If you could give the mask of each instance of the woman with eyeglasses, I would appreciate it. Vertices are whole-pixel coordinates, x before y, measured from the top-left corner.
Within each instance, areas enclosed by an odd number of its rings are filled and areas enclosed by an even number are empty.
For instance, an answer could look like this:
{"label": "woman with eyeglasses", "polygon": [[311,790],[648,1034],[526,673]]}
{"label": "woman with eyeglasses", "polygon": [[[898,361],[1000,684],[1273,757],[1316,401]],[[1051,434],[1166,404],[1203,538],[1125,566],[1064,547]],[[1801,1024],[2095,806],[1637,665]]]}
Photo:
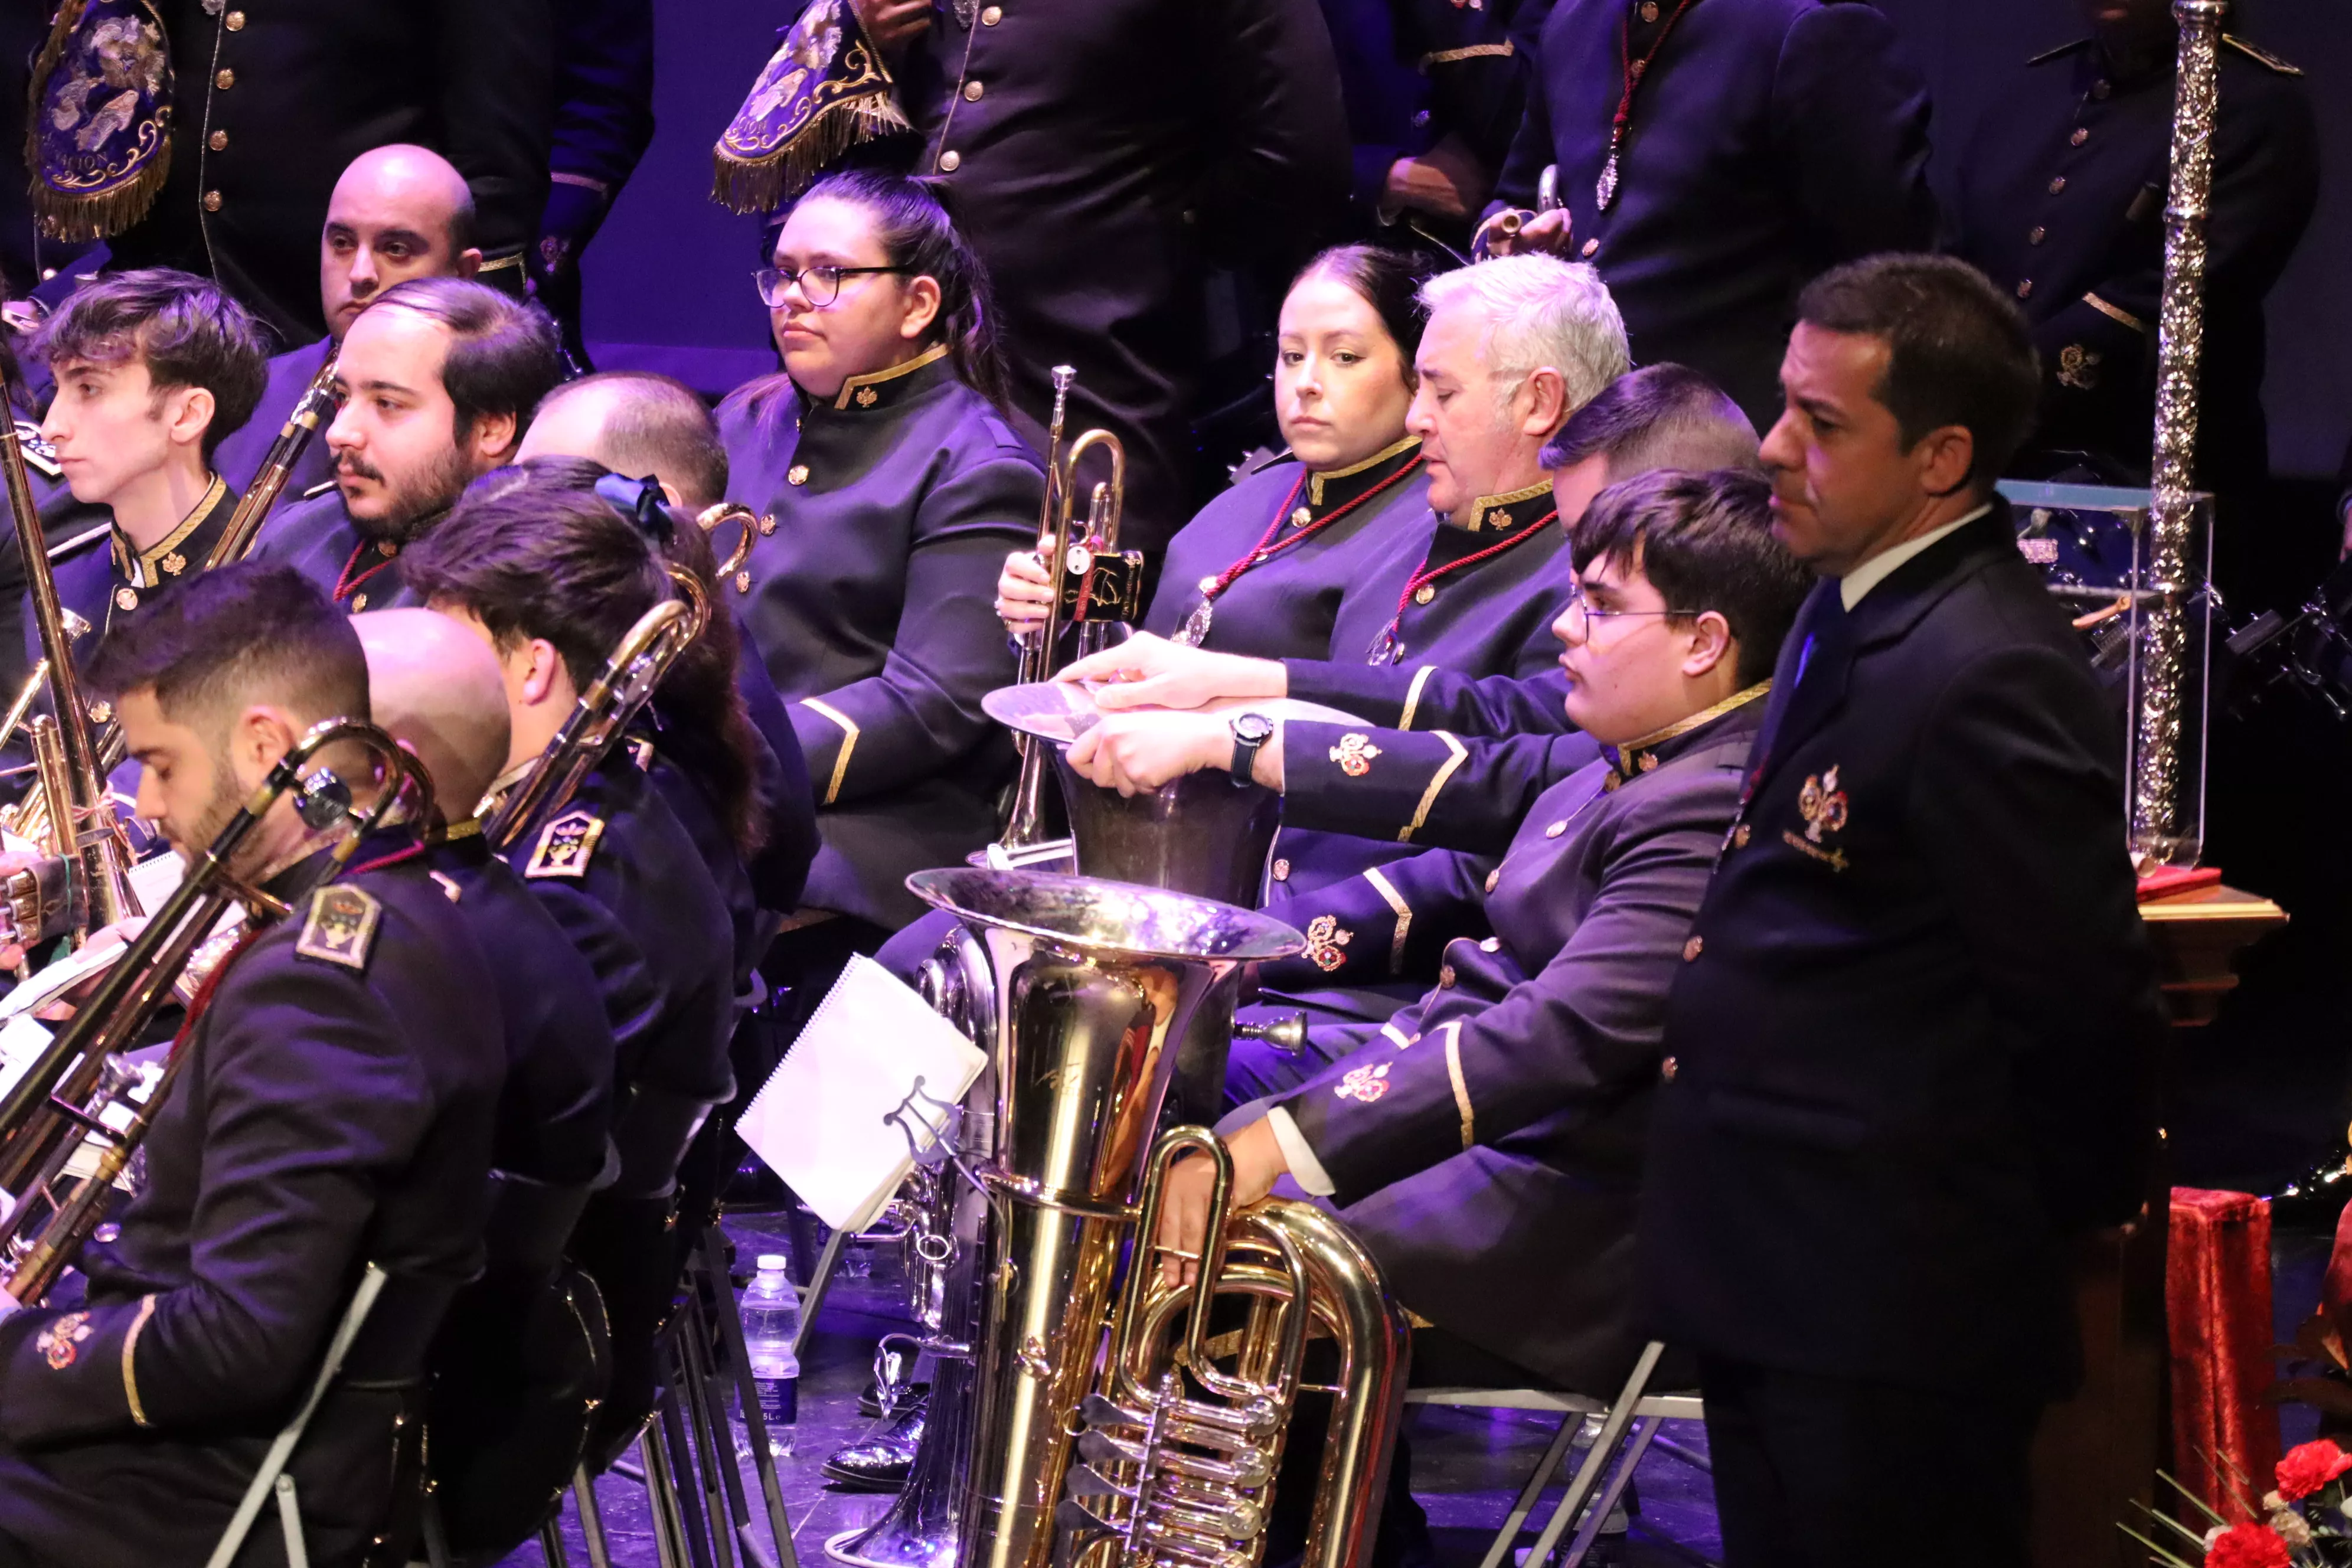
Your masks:
{"label": "woman with eyeglasses", "polygon": [[824,178],[800,199],[783,224],[770,267],[755,275],[782,362],[782,372],[739,389],[719,409],[731,469],[728,496],[759,513],[757,540],[730,591],[790,712],[808,762],[823,841],[798,913],[768,969],[820,994],[849,951],[867,951],[923,910],[902,885],[911,870],[957,863],[995,836],[995,795],[1013,765],[1010,740],[980,709],[983,694],[1015,679],[1015,663],[992,612],[993,583],[1008,543],[1033,538],[1043,494],[1042,464],[1000,413],[1004,382],[983,269],[929,185],[895,174],[860,170]]}
{"label": "woman with eyeglasses", "polygon": [[[1418,440],[1404,428],[1416,387],[1413,363],[1424,314],[1416,296],[1427,268],[1414,257],[1352,244],[1322,252],[1299,273],[1282,303],[1273,380],[1276,420],[1289,450],[1243,475],[1172,537],[1141,629],[1210,650],[1267,658],[1326,658],[1343,594],[1366,568],[1367,545],[1400,527],[1413,528],[1426,513],[1428,483]],[[997,584],[999,616],[1015,635],[1034,629],[1048,600],[1047,576],[1032,549],[1008,555]]]}

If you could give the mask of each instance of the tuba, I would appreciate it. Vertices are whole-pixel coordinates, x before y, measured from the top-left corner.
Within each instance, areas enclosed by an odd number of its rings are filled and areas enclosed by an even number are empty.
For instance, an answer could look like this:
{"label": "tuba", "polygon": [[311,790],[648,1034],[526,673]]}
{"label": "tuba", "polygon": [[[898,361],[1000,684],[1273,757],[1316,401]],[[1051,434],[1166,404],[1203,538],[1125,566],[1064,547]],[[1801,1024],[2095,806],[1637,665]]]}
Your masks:
{"label": "tuba", "polygon": [[[1176,892],[1054,874],[951,869],[918,873],[909,888],[961,919],[971,943],[934,962],[924,985],[942,1011],[986,1026],[975,1037],[992,1040],[993,1157],[982,1165],[985,1242],[950,1279],[945,1337],[936,1340],[930,1429],[901,1500],[877,1526],[827,1542],[828,1553],[849,1563],[909,1568],[1047,1568],[1059,1542],[1079,1547],[1112,1516],[1145,1533],[1177,1525],[1203,1493],[1188,1482],[1174,1511],[1154,1492],[1127,1512],[1097,1506],[1105,1482],[1127,1483],[1101,1447],[1118,1440],[1109,1412],[1135,1407],[1130,1382],[1100,1368],[1103,1330],[1122,1255],[1129,1256],[1127,1297],[1154,1301],[1152,1248],[1134,1240],[1155,1220],[1160,1173],[1179,1152],[1214,1143],[1201,1129],[1181,1130],[1150,1149],[1182,1037],[1203,1010],[1231,1009],[1229,982],[1243,965],[1297,951],[1298,936],[1264,915]],[[1318,1504],[1318,1563],[1338,1566],[1360,1556],[1392,1438],[1407,1339],[1370,1262],[1333,1223],[1312,1212],[1297,1228],[1328,1227],[1343,1246],[1307,1245],[1317,1259],[1342,1258],[1318,1300],[1312,1268],[1285,1277],[1305,1288],[1286,1306],[1267,1290],[1262,1333],[1303,1341],[1310,1320],[1339,1330],[1345,1364],[1366,1371],[1365,1396],[1349,1401],[1356,1431],[1333,1446],[1336,1503]],[[1213,1376],[1189,1414],[1215,1426],[1236,1426],[1276,1458],[1299,1380],[1261,1356],[1228,1375],[1202,1358]],[[1274,1468],[1251,1460],[1228,1474],[1215,1508],[1221,1549],[1254,1562]],[[1246,1271],[1261,1234],[1292,1236],[1286,1205],[1265,1205],[1234,1219],[1231,1262],[1220,1257],[1210,1294],[1250,1293],[1259,1280]],[[1154,1389],[1191,1365],[1139,1352],[1148,1336],[1138,1327],[1129,1364]],[[1062,1499],[1082,1425],[1090,1433],[1071,1509]]]}
{"label": "tuba", "polygon": [[[253,829],[280,797],[291,795],[304,824],[314,831],[350,826],[329,858],[328,876],[346,867],[363,836],[404,807],[417,820],[430,811],[431,785],[422,769],[388,734],[370,724],[338,718],[316,724],[289,750],[191,867],[177,889],[109,970],[97,993],[57,1035],[0,1100],[0,1187],[10,1196],[0,1226],[0,1258],[6,1291],[20,1303],[40,1300],[105,1215],[108,1196],[163,1105],[186,1053],[173,1051],[142,1102],[132,1091],[138,1078],[119,1055],[132,1046],[211,933],[233,896],[284,912],[282,904],[236,882],[229,865]],[[375,805],[355,816],[351,785],[328,768],[303,771],[327,746],[359,743],[374,755],[384,774]],[[93,1173],[75,1180],[67,1163],[87,1138],[100,1145]]]}

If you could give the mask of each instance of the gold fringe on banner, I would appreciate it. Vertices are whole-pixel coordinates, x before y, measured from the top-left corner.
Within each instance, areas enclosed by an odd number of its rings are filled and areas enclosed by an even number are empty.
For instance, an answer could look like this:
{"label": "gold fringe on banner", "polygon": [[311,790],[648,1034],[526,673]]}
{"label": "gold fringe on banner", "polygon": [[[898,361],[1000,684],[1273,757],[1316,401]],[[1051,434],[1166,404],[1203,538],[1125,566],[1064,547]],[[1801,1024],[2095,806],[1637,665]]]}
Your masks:
{"label": "gold fringe on banner", "polygon": [[714,200],[740,214],[766,213],[807,187],[826,165],[852,147],[908,128],[908,121],[894,100],[891,78],[849,9],[839,0],[814,0],[792,26],[714,149]]}
{"label": "gold fringe on banner", "polygon": [[[145,216],[169,177],[173,85],[167,34],[150,0],[95,0],[101,15],[75,63],[96,71],[77,76],[53,101],[50,83],[89,18],[93,0],[64,0],[31,74],[26,147],[30,204],[43,235],[65,241],[104,239],[120,233]],[[118,117],[110,132],[100,129],[127,95],[137,104]],[[110,88],[115,98],[94,110],[89,102]],[[62,145],[78,121],[82,128],[70,148]],[[58,124],[60,107],[76,119]]]}

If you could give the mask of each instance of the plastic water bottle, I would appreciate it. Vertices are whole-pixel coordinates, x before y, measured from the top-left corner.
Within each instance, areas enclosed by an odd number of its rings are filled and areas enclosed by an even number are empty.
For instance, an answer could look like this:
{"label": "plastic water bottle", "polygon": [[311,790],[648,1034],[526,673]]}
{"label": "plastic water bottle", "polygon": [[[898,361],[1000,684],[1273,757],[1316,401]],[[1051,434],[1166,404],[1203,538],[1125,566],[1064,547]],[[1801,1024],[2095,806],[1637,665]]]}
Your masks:
{"label": "plastic water bottle", "polygon": [[[740,1296],[740,1315],[752,1380],[773,1456],[780,1458],[792,1455],[796,1429],[799,1363],[793,1349],[801,1323],[801,1301],[787,1271],[787,1258],[769,1253],[757,1258],[757,1275]],[[739,1456],[751,1455],[748,1424],[739,1421],[735,1438]]]}

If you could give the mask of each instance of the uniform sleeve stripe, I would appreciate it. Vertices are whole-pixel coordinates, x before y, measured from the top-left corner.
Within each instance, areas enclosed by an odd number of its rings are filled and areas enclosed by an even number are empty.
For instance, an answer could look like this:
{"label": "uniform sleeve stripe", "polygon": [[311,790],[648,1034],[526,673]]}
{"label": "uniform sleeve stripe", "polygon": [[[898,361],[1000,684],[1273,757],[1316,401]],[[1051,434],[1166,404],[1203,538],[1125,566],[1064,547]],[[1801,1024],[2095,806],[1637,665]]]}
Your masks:
{"label": "uniform sleeve stripe", "polygon": [[1445,1024],[1446,1038],[1445,1057],[1450,1081],[1459,1118],[1462,1146],[1465,1152],[1475,1146],[1475,1121],[1473,1108],[1459,1054],[1458,1037],[1461,1025],[1458,1020]]}
{"label": "uniform sleeve stripe", "polygon": [[845,737],[837,752],[828,788],[822,804],[829,805],[837,802],[853,751],[860,733],[859,726],[836,709],[817,698],[803,698],[802,704],[840,726],[845,731]]}
{"label": "uniform sleeve stripe", "polygon": [[2084,295],[2084,302],[2109,318],[2144,335],[2149,330],[2147,322],[2106,300],[2094,292]]}
{"label": "uniform sleeve stripe", "polygon": [[1391,881],[1377,868],[1368,868],[1362,875],[1389,905],[1396,917],[1391,943],[1390,970],[1391,975],[1402,975],[1404,952],[1413,912]]}
{"label": "uniform sleeve stripe", "polygon": [[1413,1039],[1408,1037],[1391,1022],[1383,1022],[1380,1026],[1380,1033],[1394,1044],[1397,1048],[1402,1049],[1406,1048],[1413,1043]]}
{"label": "uniform sleeve stripe", "polygon": [[137,1313],[123,1340],[121,1354],[121,1373],[129,1410],[137,1426],[144,1428],[152,1425],[144,1411],[136,1383],[134,1363],[135,1349],[143,1330],[152,1315],[156,1300],[155,1294],[142,1296]]}
{"label": "uniform sleeve stripe", "polygon": [[1424,825],[1437,797],[1445,784],[1466,758],[1466,749],[1451,732],[1437,731],[1432,732],[1444,742],[1451,754],[1434,773],[1418,805],[1412,821],[1399,834],[1398,842],[1410,842],[1414,833]]}
{"label": "uniform sleeve stripe", "polygon": [[1423,689],[1435,667],[1432,665],[1423,665],[1415,674],[1409,687],[1397,726],[1402,731],[1411,731]]}

